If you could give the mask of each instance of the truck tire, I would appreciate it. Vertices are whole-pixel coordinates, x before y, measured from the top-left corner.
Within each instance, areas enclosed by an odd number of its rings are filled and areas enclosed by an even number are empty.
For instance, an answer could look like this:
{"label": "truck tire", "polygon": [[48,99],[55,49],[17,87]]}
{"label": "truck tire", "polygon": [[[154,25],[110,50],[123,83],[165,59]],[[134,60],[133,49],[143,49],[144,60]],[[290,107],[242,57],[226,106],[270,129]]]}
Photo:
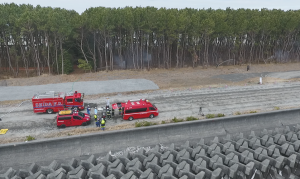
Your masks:
{"label": "truck tire", "polygon": [[152,119],[153,117],[154,119],[154,115],[152,113],[149,117]]}
{"label": "truck tire", "polygon": [[53,110],[51,109],[47,109],[47,113],[50,114],[54,113],[53,112]]}
{"label": "truck tire", "polygon": [[61,128],[65,128],[66,127],[63,123],[60,127]]}
{"label": "truck tire", "polygon": [[83,121],[82,126],[86,126],[87,124],[88,123],[84,122]]}
{"label": "truck tire", "polygon": [[128,120],[131,121],[134,119],[133,117],[129,117]]}

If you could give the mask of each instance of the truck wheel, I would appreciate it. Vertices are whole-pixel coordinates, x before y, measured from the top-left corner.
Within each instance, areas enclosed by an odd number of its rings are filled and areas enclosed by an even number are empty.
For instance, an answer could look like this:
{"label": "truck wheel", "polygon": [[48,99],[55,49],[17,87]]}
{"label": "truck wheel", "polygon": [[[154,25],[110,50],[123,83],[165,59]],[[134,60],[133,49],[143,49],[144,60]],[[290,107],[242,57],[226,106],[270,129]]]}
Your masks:
{"label": "truck wheel", "polygon": [[53,112],[53,110],[51,109],[47,109],[47,113],[50,114],[54,113]]}
{"label": "truck wheel", "polygon": [[84,122],[83,121],[82,126],[86,126],[87,124],[88,123]]}
{"label": "truck wheel", "polygon": [[67,127],[63,124],[59,127],[63,128]]}
{"label": "truck wheel", "polygon": [[151,119],[155,117],[154,116],[152,113],[150,116]]}
{"label": "truck wheel", "polygon": [[127,120],[131,121],[135,118],[131,117],[128,117],[130,118]]}

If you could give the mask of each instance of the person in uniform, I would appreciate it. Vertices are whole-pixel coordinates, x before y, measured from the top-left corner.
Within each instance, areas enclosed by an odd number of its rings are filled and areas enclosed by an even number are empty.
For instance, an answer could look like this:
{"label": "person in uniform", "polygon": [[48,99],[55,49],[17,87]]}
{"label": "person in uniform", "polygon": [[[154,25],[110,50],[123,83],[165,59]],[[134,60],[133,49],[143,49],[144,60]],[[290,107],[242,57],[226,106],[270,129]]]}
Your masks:
{"label": "person in uniform", "polygon": [[106,121],[102,118],[101,123],[101,130],[105,131],[103,130],[105,130],[105,125]]}

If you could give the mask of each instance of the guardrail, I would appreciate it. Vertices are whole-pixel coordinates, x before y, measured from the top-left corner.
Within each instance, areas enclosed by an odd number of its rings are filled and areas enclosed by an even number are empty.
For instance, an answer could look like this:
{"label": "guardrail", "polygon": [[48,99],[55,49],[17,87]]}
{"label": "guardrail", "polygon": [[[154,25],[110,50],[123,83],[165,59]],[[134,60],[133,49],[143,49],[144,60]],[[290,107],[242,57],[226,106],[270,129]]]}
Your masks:
{"label": "guardrail", "polygon": [[158,143],[167,144],[178,142],[191,141],[196,141],[202,138],[221,135],[222,137],[228,133],[236,133],[254,130],[260,130],[266,128],[275,128],[284,125],[292,125],[300,123],[300,109],[292,109],[290,110],[283,110],[272,112],[260,113],[210,119],[177,123],[146,127],[114,131],[101,132],[93,134],[88,134],[50,139],[31,141],[27,143],[16,143],[0,145],[0,155],[2,167],[5,167],[41,161],[52,161],[52,160],[69,158],[92,154],[103,153],[111,151],[118,151],[130,146],[146,146],[158,144]]}

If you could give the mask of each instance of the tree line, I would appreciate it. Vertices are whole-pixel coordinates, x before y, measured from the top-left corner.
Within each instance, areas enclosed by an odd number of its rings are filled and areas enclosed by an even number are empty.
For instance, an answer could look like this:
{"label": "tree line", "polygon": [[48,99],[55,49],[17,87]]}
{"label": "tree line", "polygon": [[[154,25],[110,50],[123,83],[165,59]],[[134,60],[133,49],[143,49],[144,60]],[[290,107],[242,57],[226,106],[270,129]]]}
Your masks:
{"label": "tree line", "polygon": [[275,62],[282,63],[293,61],[299,62],[300,52],[299,36],[300,24],[300,10],[285,11],[276,9],[239,9],[235,10],[230,8],[225,10],[217,9],[172,9],[149,7],[138,7],[112,8],[98,7],[90,8],[80,14],[73,10],[57,8],[34,6],[27,4],[18,5],[12,4],[0,4],[0,70],[8,72],[17,77],[21,69],[29,76],[29,69],[34,70],[35,75],[48,74],[69,74],[73,69],[73,65],[80,65],[91,71],[103,70],[126,69],[177,68],[189,66],[203,66],[216,65],[222,63],[235,65],[243,64]]}

